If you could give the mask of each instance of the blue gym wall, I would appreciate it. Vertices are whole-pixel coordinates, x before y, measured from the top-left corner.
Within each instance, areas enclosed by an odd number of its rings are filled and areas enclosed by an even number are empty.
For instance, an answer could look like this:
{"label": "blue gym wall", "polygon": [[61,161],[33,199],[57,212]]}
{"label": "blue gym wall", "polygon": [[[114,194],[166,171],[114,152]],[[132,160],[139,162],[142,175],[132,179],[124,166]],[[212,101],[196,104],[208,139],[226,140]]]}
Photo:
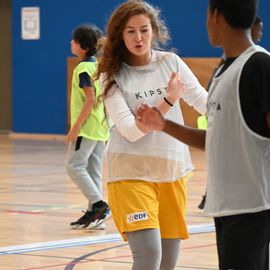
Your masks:
{"label": "blue gym wall", "polygon": [[[12,127],[13,132],[23,133],[66,134],[67,110],[67,57],[71,56],[70,49],[70,42],[72,30],[81,23],[90,22],[94,23],[104,30],[108,18],[112,10],[123,1],[116,0],[12,0],[12,98],[13,102],[12,107],[13,120]],[[221,50],[212,48],[209,44],[205,25],[207,4],[207,0],[150,0],[149,2],[160,7],[166,22],[171,32],[172,40],[169,46],[177,48],[180,56],[185,57],[217,57],[221,55]],[[41,38],[37,40],[21,40],[21,7],[40,7]],[[270,50],[270,0],[261,0],[259,14],[264,22],[264,34],[261,45]]]}

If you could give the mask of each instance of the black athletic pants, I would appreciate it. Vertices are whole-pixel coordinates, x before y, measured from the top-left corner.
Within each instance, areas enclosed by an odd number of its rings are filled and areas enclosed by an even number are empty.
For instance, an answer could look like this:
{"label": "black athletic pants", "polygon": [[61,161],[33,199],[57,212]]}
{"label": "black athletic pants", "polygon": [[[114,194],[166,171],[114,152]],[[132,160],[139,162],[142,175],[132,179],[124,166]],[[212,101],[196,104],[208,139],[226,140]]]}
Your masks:
{"label": "black athletic pants", "polygon": [[214,218],[216,230],[217,250],[218,248],[219,268],[221,270],[269,270],[269,253],[270,231],[270,210],[254,213],[244,214]]}

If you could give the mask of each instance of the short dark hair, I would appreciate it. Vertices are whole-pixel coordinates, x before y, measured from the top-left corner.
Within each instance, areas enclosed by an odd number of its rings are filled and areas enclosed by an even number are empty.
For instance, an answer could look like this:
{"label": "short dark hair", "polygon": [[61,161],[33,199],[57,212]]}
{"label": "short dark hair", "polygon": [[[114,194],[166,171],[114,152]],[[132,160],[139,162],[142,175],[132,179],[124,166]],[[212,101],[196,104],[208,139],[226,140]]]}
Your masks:
{"label": "short dark hair", "polygon": [[209,0],[209,9],[212,11],[216,10],[221,13],[222,13],[224,17],[228,23],[232,28],[236,28],[245,29],[251,28],[254,22],[255,18],[257,12],[258,0]]}
{"label": "short dark hair", "polygon": [[79,43],[82,49],[87,50],[86,55],[87,56],[89,57],[94,55],[97,53],[97,49],[98,41],[103,35],[102,31],[96,26],[92,24],[84,24],[79,26],[73,31],[73,35],[72,36],[73,40]]}

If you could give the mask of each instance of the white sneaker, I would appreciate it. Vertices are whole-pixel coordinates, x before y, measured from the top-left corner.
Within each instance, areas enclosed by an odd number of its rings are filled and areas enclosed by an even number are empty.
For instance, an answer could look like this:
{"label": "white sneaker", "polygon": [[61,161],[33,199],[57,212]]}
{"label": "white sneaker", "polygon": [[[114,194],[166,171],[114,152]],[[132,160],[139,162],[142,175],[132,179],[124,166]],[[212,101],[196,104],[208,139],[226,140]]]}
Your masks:
{"label": "white sneaker", "polygon": [[102,224],[99,224],[96,226],[88,230],[105,230],[106,228],[106,224],[104,223],[100,223]]}

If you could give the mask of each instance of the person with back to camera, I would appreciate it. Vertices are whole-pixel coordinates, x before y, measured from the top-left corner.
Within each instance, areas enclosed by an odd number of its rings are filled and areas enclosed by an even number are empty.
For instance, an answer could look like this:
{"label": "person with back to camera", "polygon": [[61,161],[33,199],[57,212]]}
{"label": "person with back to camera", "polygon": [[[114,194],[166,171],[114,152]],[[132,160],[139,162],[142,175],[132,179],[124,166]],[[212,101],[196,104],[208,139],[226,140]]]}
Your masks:
{"label": "person with back to camera", "polygon": [[169,120],[165,120],[159,111],[146,105],[142,105],[137,113],[138,120],[145,129],[160,130],[187,144],[206,150],[208,169],[207,194],[204,211],[208,216],[214,216],[219,264],[219,270],[269,270],[270,213],[270,67],[270,53],[262,47],[254,44],[251,37],[251,29],[257,9],[258,2],[254,0],[209,0],[207,26],[210,43],[214,46],[223,48],[226,58],[224,65],[216,75],[210,87],[207,104],[208,126],[207,131],[180,125]]}
{"label": "person with back to camera", "polygon": [[108,183],[108,195],[109,203],[115,223],[124,240],[127,240],[133,255],[133,270],[143,270],[174,269],[179,255],[180,239],[189,238],[185,218],[186,194],[185,179],[193,169],[188,147],[167,135],[159,133],[145,134],[138,121],[135,120],[136,109],[139,104],[147,102],[158,107],[160,111],[170,119],[183,124],[183,119],[179,99],[185,87],[184,100],[201,113],[205,113],[206,107],[207,93],[184,62],[174,53],[156,50],[161,43],[165,44],[169,37],[167,29],[159,15],[159,9],[155,8],[146,2],[133,0],[124,2],[115,9],[110,18],[107,25],[107,34],[103,56],[99,59],[98,74],[102,86],[104,103],[109,116],[115,125],[111,130],[111,137],[106,148],[106,163]]}
{"label": "person with back to camera", "polygon": [[[251,29],[251,37],[254,43],[258,43],[261,39],[263,34],[262,31],[263,27],[263,23],[260,17],[258,16],[256,16],[255,20]],[[219,69],[225,62],[224,56],[223,56],[218,66],[214,71],[208,85],[207,90],[208,91],[210,87],[212,80],[215,76],[216,73]],[[198,204],[198,208],[202,210],[204,208],[206,197],[206,192],[205,195],[202,196],[202,199],[199,205]]]}
{"label": "person with back to camera", "polygon": [[69,176],[88,200],[88,208],[84,215],[76,221],[70,223],[70,226],[75,229],[104,229],[106,224],[102,224],[110,215],[108,204],[102,200],[102,160],[105,143],[109,137],[109,132],[105,116],[103,103],[97,103],[97,98],[100,94],[100,85],[98,80],[92,81],[97,68],[97,61],[96,57],[98,41],[102,38],[102,32],[95,25],[81,25],[74,30],[71,45],[71,50],[73,54],[77,56],[79,61],[74,69],[72,78],[71,101],[70,109],[71,115],[71,128],[65,140],[69,143],[67,156],[66,167]]}

